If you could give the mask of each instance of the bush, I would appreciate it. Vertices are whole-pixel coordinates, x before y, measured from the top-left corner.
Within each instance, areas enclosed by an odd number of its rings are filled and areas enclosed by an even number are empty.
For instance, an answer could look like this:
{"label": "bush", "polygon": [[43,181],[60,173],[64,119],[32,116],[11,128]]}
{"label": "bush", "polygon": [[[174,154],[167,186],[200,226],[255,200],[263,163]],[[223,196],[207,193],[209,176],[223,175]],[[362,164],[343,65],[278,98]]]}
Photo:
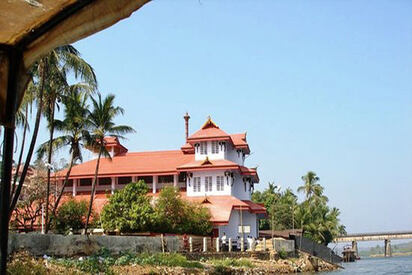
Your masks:
{"label": "bush", "polygon": [[278,254],[281,259],[286,259],[288,257],[288,253],[282,248],[279,252],[278,250]]}
{"label": "bush", "polygon": [[112,231],[117,229],[121,232],[144,232],[151,231],[154,226],[155,228],[156,221],[154,209],[150,203],[150,199],[147,196],[148,188],[144,181],[127,184],[124,189],[117,191],[108,199],[108,203],[105,205],[101,214],[101,219],[102,227],[106,230]]}
{"label": "bush", "polygon": [[158,200],[156,201],[155,210],[159,225],[157,229],[160,232],[174,233],[181,234],[185,233],[202,235],[206,235],[210,233],[212,229],[212,225],[210,221],[210,214],[208,210],[200,205],[188,202],[181,199],[178,190],[173,187],[165,187],[160,192]]}
{"label": "bush", "polygon": [[88,209],[87,202],[85,201],[76,201],[71,199],[60,206],[57,212],[56,217],[54,217],[53,221],[55,229],[60,233],[67,233],[71,229],[76,230],[81,229],[85,226],[85,221]]}

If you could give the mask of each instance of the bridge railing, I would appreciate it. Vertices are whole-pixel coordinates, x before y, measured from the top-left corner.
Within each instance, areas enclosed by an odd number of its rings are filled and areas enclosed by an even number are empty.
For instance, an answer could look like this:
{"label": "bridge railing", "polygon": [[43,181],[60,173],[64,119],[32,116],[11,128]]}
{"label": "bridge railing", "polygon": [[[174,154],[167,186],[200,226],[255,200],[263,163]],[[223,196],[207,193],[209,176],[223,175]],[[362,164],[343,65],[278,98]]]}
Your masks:
{"label": "bridge railing", "polygon": [[330,248],[323,245],[317,243],[307,238],[301,236],[295,235],[291,235],[291,236],[295,241],[295,247],[300,250],[322,259],[328,262],[336,264],[342,262],[342,258],[334,253]]}

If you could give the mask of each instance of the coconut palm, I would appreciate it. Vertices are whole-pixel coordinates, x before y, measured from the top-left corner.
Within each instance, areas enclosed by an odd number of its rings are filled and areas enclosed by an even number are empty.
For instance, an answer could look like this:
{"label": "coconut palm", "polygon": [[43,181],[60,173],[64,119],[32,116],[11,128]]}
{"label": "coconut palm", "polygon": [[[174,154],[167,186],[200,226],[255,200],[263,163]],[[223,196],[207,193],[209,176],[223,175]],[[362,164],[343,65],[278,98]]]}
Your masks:
{"label": "coconut palm", "polygon": [[[76,79],[80,79],[85,83],[74,84],[77,85],[84,85],[86,91],[93,92],[97,87],[97,80],[93,69],[85,60],[80,57],[80,53],[71,45],[65,45],[55,49],[48,54],[49,67],[49,77],[47,83],[47,92],[45,95],[45,110],[44,114],[48,122],[49,136],[49,143],[47,157],[47,161],[50,165],[52,162],[52,145],[54,133],[54,125],[55,109],[59,107],[58,103],[62,98],[71,88],[67,80],[68,74],[73,74]],[[50,188],[50,177],[51,169],[48,169],[47,175],[46,210],[45,216],[46,224],[45,232],[48,233],[48,211]]]}
{"label": "coconut palm", "polygon": [[[53,139],[52,143],[53,151],[58,150],[68,145],[70,154],[71,155],[69,165],[67,169],[64,181],[59,192],[52,211],[54,217],[56,215],[56,211],[58,207],[69,178],[72,168],[76,161],[82,161],[82,156],[81,149],[83,145],[84,138],[87,134],[85,127],[87,111],[87,93],[85,93],[81,86],[78,85],[72,86],[68,94],[62,97],[62,101],[64,106],[64,116],[63,120],[54,120],[54,126],[57,131],[62,132],[63,135]],[[37,152],[40,159],[49,151],[49,142],[46,142],[41,145]]]}
{"label": "coconut palm", "polygon": [[29,149],[27,153],[26,160],[22,172],[21,171],[19,182],[12,196],[9,211],[9,219],[14,210],[21,192],[28,170],[32,155],[34,151],[38,132],[40,124],[41,116],[43,108],[43,96],[45,88],[45,83],[48,76],[48,56],[45,56],[33,65],[31,69],[32,78],[28,86],[32,89],[35,96],[37,107],[35,122]]}
{"label": "coconut palm", "polygon": [[104,138],[107,136],[111,136],[119,138],[124,138],[123,135],[135,131],[129,126],[121,125],[117,125],[113,122],[116,116],[124,113],[123,108],[114,105],[115,96],[110,94],[103,99],[100,93],[98,93],[97,98],[91,98],[93,107],[92,111],[89,111],[87,123],[89,129],[90,135],[88,138],[88,145],[95,150],[98,154],[95,171],[94,180],[93,180],[88,212],[85,227],[85,234],[87,234],[87,230],[92,209],[96,186],[101,156],[105,156],[111,159],[109,152],[105,149],[105,142]]}
{"label": "coconut palm", "polygon": [[302,176],[302,180],[304,181],[304,185],[300,186],[297,190],[299,191],[297,192],[304,192],[306,197],[306,198],[310,198],[314,193],[317,188],[318,190],[320,185],[317,184],[318,180],[319,182],[319,178],[314,171],[308,171],[306,175]]}
{"label": "coconut palm", "polygon": [[[29,166],[34,150],[41,118],[44,110],[46,110],[45,115],[49,122],[50,140],[53,140],[53,134],[54,128],[53,124],[55,107],[57,102],[61,99],[61,95],[68,89],[67,78],[69,74],[73,75],[76,79],[80,79],[92,87],[96,88],[97,84],[95,75],[92,67],[81,58],[79,52],[73,46],[68,45],[57,47],[34,64],[30,70],[32,76],[31,83],[34,90],[37,106],[37,110],[35,122],[31,140],[26,159],[18,184],[11,201],[10,210],[10,214],[14,209],[21,191]],[[48,192],[50,188],[50,170],[48,173]],[[48,158],[48,162],[51,163],[51,151],[49,151]],[[46,221],[48,213],[48,207],[46,207]],[[47,197],[47,205],[48,203],[48,195]]]}

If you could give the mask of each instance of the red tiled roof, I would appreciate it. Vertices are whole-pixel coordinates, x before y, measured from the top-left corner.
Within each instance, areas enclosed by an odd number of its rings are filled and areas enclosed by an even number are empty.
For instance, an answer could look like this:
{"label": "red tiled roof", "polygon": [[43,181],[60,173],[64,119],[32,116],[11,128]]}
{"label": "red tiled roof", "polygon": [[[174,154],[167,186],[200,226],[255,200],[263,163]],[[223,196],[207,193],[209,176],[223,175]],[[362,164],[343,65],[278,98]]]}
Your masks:
{"label": "red tiled roof", "polygon": [[189,153],[190,154],[194,154],[195,152],[195,148],[189,143],[185,143],[181,148],[182,151],[187,154]]}
{"label": "red tiled roof", "polygon": [[209,117],[207,121],[205,123],[200,129],[190,136],[187,139],[189,143],[192,143],[204,140],[208,140],[212,139],[217,140],[230,140],[230,136],[226,132],[222,130],[212,121],[210,117]]}
{"label": "red tiled roof", "polygon": [[230,137],[235,148],[238,149],[244,149],[245,151],[245,153],[249,154],[250,152],[249,146],[246,139],[246,133],[240,133],[238,134],[231,134]]}
{"label": "red tiled roof", "polygon": [[[158,174],[172,174],[177,173],[176,167],[177,167],[194,160],[194,154],[185,154],[180,150],[174,150],[170,151],[154,151],[146,152],[128,153],[113,157],[112,160],[105,158],[100,158],[99,177],[116,176],[149,175]],[[96,159],[74,166],[71,171],[70,178],[79,178],[88,176],[93,177],[97,159]],[[64,177],[66,170],[65,170],[58,172],[58,176]]]}

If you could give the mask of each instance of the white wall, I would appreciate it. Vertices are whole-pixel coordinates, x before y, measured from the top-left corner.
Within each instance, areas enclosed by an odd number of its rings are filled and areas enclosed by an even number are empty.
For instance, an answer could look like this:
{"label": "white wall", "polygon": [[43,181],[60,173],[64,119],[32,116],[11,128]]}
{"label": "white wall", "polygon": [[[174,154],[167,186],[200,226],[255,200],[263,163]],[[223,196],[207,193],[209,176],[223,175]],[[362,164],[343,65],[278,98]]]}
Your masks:
{"label": "white wall", "polygon": [[243,154],[242,152],[238,153],[236,149],[230,144],[227,145],[227,150],[225,158],[230,161],[237,163],[237,164],[242,166],[244,165],[244,161]]}
{"label": "white wall", "polygon": [[200,145],[198,150],[197,151],[195,147],[195,159],[196,161],[201,160],[205,160],[207,156],[210,160],[225,159],[225,151],[224,147],[218,146],[219,151],[217,152],[219,153],[212,153],[212,142],[210,141],[206,141],[208,142],[203,142],[207,144],[207,154],[200,154]]}
{"label": "white wall", "polygon": [[246,192],[245,189],[245,185],[243,181],[243,177],[238,173],[235,173],[235,177],[233,186],[232,187],[231,195],[242,200],[250,200],[251,198],[250,184],[247,181],[246,186]]}
{"label": "white wall", "polygon": [[[231,190],[230,181],[231,179],[229,177],[229,185],[227,184],[227,180],[225,176],[224,177],[224,172],[223,170],[220,170],[216,171],[205,171],[193,172],[193,176],[190,180],[190,187],[189,184],[189,178],[187,178],[187,196],[202,196],[209,195],[207,196],[226,195],[231,195]],[[217,191],[216,178],[218,176],[223,176],[224,178],[224,182],[223,191]],[[205,177],[207,176],[211,176],[212,178],[212,191],[210,192],[206,192],[205,183]],[[201,188],[200,192],[194,192],[194,178],[196,177],[200,177],[201,179]]]}
{"label": "white wall", "polygon": [[[224,232],[226,234],[227,238],[232,238],[233,240],[237,239],[237,235],[241,237],[241,235],[238,231],[240,224],[240,211],[236,210],[232,210],[228,225],[224,226],[219,226],[219,237],[222,237]],[[256,214],[248,212],[249,211],[242,211],[242,221],[244,226],[250,226],[251,233],[244,233],[244,234],[245,239],[249,235],[253,237],[258,237],[258,231],[257,220]]]}

